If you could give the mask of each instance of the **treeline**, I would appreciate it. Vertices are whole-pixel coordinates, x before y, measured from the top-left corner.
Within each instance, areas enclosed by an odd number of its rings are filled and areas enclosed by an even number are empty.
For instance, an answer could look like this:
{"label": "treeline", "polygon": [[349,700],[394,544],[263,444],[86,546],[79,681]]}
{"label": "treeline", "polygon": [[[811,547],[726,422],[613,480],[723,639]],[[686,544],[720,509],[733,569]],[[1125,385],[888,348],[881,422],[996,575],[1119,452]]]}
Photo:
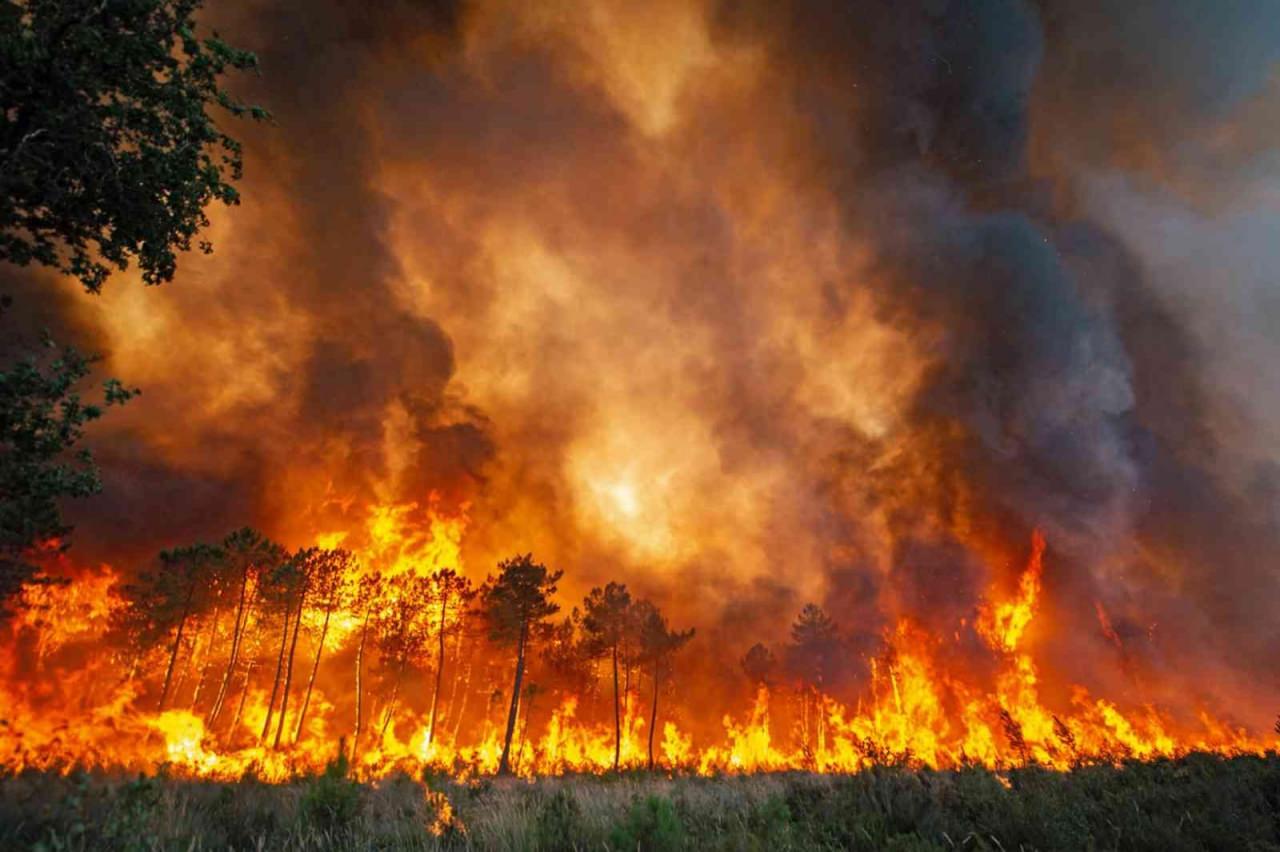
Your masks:
{"label": "treeline", "polygon": [[454,742],[474,695],[488,696],[477,715],[502,727],[501,773],[510,773],[517,759],[512,742],[526,736],[535,698],[546,690],[610,699],[614,732],[614,767],[620,766],[624,718],[644,678],[648,688],[648,766],[655,766],[654,737],[662,691],[673,679],[675,657],[695,631],[672,629],[658,607],[615,582],[594,589],[563,619],[552,621],[561,609],[553,599],[562,576],[526,554],[507,559],[479,586],[449,568],[426,574],[382,574],[346,550],[311,547],[291,552],[247,527],[214,544],[201,543],[165,551],[133,580],[116,587],[122,603],[112,617],[111,638],[124,655],[128,674],[154,693],[155,710],[185,709],[203,716],[209,734],[244,745],[247,704],[256,689],[265,697],[264,719],[252,729],[258,746],[286,748],[304,739],[318,681],[324,680],[326,699],[336,704],[348,700],[350,753],[381,743],[405,699],[409,681],[427,717],[426,748],[441,737],[447,707]]}

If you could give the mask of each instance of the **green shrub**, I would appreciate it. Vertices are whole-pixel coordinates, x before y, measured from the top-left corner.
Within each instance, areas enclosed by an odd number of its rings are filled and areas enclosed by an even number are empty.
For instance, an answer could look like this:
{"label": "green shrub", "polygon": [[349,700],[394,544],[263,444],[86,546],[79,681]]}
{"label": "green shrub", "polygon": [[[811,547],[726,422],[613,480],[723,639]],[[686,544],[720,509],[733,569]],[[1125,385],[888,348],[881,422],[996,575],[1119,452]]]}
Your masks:
{"label": "green shrub", "polygon": [[541,852],[572,852],[582,846],[584,829],[581,808],[575,796],[562,787],[545,801],[536,814],[534,830],[535,846]]}
{"label": "green shrub", "polygon": [[624,819],[615,825],[610,834],[610,847],[617,850],[637,850],[641,852],[670,852],[681,848],[684,837],[684,830],[672,802],[664,797],[652,795],[635,801]]}
{"label": "green shrub", "polygon": [[304,823],[323,831],[346,828],[354,822],[359,813],[361,805],[361,786],[347,777],[349,766],[345,755],[341,749],[337,757],[328,763],[323,773],[308,782],[300,803],[300,815]]}

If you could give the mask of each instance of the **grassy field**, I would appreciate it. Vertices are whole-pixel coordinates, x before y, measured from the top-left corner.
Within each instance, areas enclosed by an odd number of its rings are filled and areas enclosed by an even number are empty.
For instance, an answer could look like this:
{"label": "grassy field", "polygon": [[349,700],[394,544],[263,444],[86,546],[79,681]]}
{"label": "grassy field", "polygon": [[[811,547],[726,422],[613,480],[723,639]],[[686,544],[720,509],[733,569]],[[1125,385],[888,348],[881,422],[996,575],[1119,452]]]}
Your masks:
{"label": "grassy field", "polygon": [[843,777],[792,774],[707,778],[633,774],[520,781],[391,778],[375,784],[355,784],[334,767],[325,775],[274,786],[248,780],[232,783],[78,773],[65,776],[31,772],[0,778],[0,849],[69,850],[377,849],[594,850],[886,850],[1109,850],[1280,850],[1280,756],[1225,759],[1196,754],[1180,760],[1080,768],[1066,775],[1029,767],[999,775],[980,769],[940,772],[886,768]]}

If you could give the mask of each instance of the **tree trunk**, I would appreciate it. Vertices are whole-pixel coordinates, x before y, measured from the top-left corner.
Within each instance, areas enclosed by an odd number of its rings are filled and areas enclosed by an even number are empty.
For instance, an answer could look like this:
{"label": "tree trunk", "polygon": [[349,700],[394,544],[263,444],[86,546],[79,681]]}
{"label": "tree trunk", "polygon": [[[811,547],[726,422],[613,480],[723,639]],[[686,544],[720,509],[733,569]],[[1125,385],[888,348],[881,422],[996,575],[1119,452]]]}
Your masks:
{"label": "tree trunk", "polygon": [[528,733],[533,712],[536,702],[536,693],[530,696],[530,700],[525,710],[519,741],[519,746],[516,750],[515,770],[518,771],[520,766],[523,762],[524,751],[528,743]]}
{"label": "tree trunk", "polygon": [[246,667],[246,669],[242,692],[236,713],[231,724],[230,730],[233,736],[235,730],[241,719],[247,696],[252,672],[256,665],[252,660]]}
{"label": "tree trunk", "polygon": [[[472,692],[472,679],[474,668],[474,659],[469,657],[460,678],[462,685],[462,698],[460,704],[451,699],[450,706],[453,717],[453,724],[451,732],[451,740],[456,743],[460,729],[468,708]],[[460,641],[458,652],[460,656],[462,646]],[[457,681],[455,681],[455,693],[456,691]],[[452,709],[456,707],[456,711]]]}
{"label": "tree trunk", "polygon": [[648,769],[652,772],[655,766],[654,751],[654,742],[660,682],[660,674],[659,667],[656,662],[653,674],[653,690],[648,737]]}
{"label": "tree trunk", "polygon": [[295,745],[300,739],[304,722],[317,673],[327,634],[327,630],[333,609],[332,603],[326,610],[313,665],[308,680],[303,702],[300,708],[298,719],[296,725],[294,739]]}
{"label": "tree trunk", "polygon": [[612,651],[612,664],[614,695],[615,737],[615,751],[613,767],[614,771],[618,770],[620,761],[621,707],[620,703],[619,688],[618,646],[615,642]]}
{"label": "tree trunk", "polygon": [[384,716],[384,720],[379,735],[380,740],[385,738],[386,733],[393,716],[404,672],[407,665],[408,658],[406,653],[401,659],[398,666],[391,694],[388,701]]}
{"label": "tree trunk", "polygon": [[445,627],[447,608],[447,596],[442,597],[439,627],[439,636],[437,668],[432,698],[429,723],[426,738],[426,745],[429,747],[433,741],[437,718],[438,704],[442,683],[442,676],[446,646]]}
{"label": "tree trunk", "polygon": [[221,611],[220,606],[215,606],[211,622],[209,635],[203,651],[202,664],[200,668],[200,674],[191,700],[190,707],[194,711],[197,706],[201,694],[208,680],[209,671],[213,661],[213,650],[217,640],[217,632]]}
{"label": "tree trunk", "polygon": [[285,678],[277,727],[273,744],[274,749],[278,750],[286,718],[289,695],[291,687],[294,664],[295,654],[301,619],[306,597],[306,581],[304,577],[298,595],[298,603],[285,671]]}
{"label": "tree trunk", "polygon": [[517,646],[517,657],[514,683],[504,738],[504,744],[498,771],[499,775],[511,775],[510,761],[510,750],[517,717],[525,663],[525,655],[528,626],[527,622],[522,624]]}
{"label": "tree trunk", "polygon": [[185,625],[187,621],[194,592],[194,582],[185,599],[172,650],[170,654],[160,698],[158,703],[157,712],[163,712],[170,690],[173,675],[183,636]]}
{"label": "tree trunk", "polygon": [[289,635],[290,621],[293,610],[288,605],[282,619],[282,627],[281,638],[271,692],[264,722],[260,735],[259,742],[265,744],[270,731],[270,727],[278,694]]}
{"label": "tree trunk", "polygon": [[352,758],[357,755],[358,744],[362,731],[363,705],[362,666],[367,637],[370,613],[366,611],[362,624],[359,644],[358,645],[355,663],[356,719],[352,742]]}
{"label": "tree trunk", "polygon": [[245,615],[249,573],[247,565],[242,573],[242,581],[240,585],[236,615],[233,628],[232,642],[227,667],[217,695],[210,713],[209,723],[211,727],[216,724],[226,698],[235,667],[238,660],[238,654]]}

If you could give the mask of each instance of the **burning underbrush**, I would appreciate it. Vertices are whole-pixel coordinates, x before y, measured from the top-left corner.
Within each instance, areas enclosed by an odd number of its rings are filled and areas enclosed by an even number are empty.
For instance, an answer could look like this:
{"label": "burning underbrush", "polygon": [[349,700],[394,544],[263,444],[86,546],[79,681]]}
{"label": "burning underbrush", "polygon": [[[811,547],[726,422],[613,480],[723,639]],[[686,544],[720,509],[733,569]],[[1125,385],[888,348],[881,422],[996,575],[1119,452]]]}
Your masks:
{"label": "burning underbrush", "polygon": [[[254,778],[276,782],[318,772],[340,751],[354,777],[366,780],[429,773],[467,780],[505,770],[527,777],[645,767],[692,775],[790,771],[849,773],[884,764],[936,769],[1038,766],[1054,769],[1178,757],[1194,752],[1263,755],[1277,742],[1210,713],[1095,696],[1082,686],[1051,684],[1067,701],[1053,703],[1031,638],[1052,556],[1038,533],[1011,593],[990,594],[969,623],[990,664],[984,669],[957,669],[944,638],[906,617],[887,630],[865,664],[869,675],[851,698],[827,687],[854,661],[837,625],[815,605],[804,608],[780,654],[760,643],[723,676],[737,681],[742,707],[710,707],[690,672],[700,636],[670,628],[659,609],[612,582],[557,619],[555,574],[525,556],[504,562],[500,574],[473,588],[459,557],[466,513],[445,514],[434,505],[374,510],[360,535],[324,535],[317,546],[289,553],[247,529],[220,543],[165,551],[154,566],[126,578],[112,568],[74,569],[60,557],[46,565],[50,582],[32,586],[2,645],[0,759],[5,771],[115,769],[215,780]],[[510,574],[533,570],[540,609],[511,622]]]}

